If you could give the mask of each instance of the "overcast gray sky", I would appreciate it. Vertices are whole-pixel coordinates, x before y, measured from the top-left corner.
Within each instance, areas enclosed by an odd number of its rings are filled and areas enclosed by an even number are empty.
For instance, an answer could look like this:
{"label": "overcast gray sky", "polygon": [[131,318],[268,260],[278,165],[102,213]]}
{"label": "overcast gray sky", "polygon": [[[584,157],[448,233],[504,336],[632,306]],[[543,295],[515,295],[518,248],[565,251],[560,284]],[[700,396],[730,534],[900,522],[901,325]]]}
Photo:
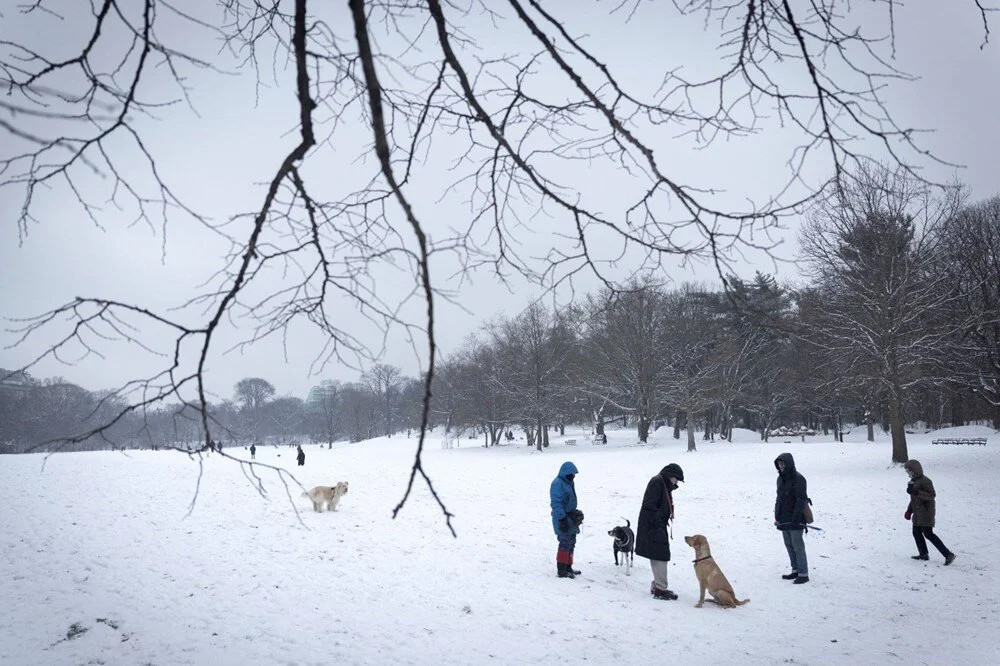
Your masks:
{"label": "overcast gray sky", "polygon": [[[109,207],[99,227],[88,219],[65,191],[42,192],[39,220],[22,240],[14,221],[20,205],[19,193],[8,187],[0,191],[5,224],[0,227],[0,317],[31,317],[82,295],[139,303],[164,313],[204,291],[203,285],[219,268],[226,246],[209,230],[186,216],[174,216],[165,228],[135,224]],[[994,42],[983,47],[982,19],[972,0],[944,3],[914,2],[896,7],[894,66],[920,79],[893,82],[882,96],[900,126],[934,130],[921,141],[934,155],[963,167],[958,169],[923,161],[928,177],[943,183],[958,177],[976,200],[1000,193],[994,157],[1000,153],[1000,128],[996,120],[1000,99],[1000,51]],[[271,177],[295,137],[296,109],[291,83],[294,68],[277,63],[275,79],[259,89],[252,71],[235,77],[202,70],[188,78],[196,116],[183,104],[163,109],[158,118],[143,123],[149,147],[159,160],[165,178],[187,203],[217,221],[259,207],[263,182]],[[654,90],[665,69],[682,64],[691,77],[715,72],[721,64],[715,50],[718,30],[645,4],[627,26],[607,18],[608,2],[596,7],[574,2],[572,12],[561,11],[571,35],[587,35],[585,42],[627,86]],[[748,138],[717,143],[701,151],[667,129],[645,138],[656,146],[659,160],[686,184],[718,188],[728,200],[764,199],[784,182],[790,141],[774,120],[769,130]],[[224,330],[208,375],[214,393],[229,398],[234,383],[246,375],[269,378],[280,394],[304,395],[321,379],[355,380],[357,371],[332,363],[310,377],[310,364],[324,340],[306,326],[293,326],[287,333],[222,355],[224,349],[248,335],[246,326],[238,322]],[[456,277],[448,254],[436,255],[431,269],[439,285],[454,288],[455,304],[439,298],[437,338],[445,355],[481,324],[496,315],[517,313],[539,290],[518,279],[504,286],[487,270]],[[31,370],[36,377],[61,376],[91,389],[111,387],[161,362],[134,345],[102,345],[103,357],[48,359]],[[449,223],[468,213],[462,201],[440,196],[450,174],[442,167],[423,175],[410,192],[433,237],[446,236]],[[370,160],[357,160],[371,132],[358,122],[355,145],[340,141],[309,175],[315,183],[340,184],[374,168]],[[5,9],[0,40],[59,41],[70,53],[84,38],[65,23],[18,21]],[[616,209],[618,190],[613,174],[575,174],[583,197],[609,212]],[[478,35],[486,52],[517,53],[531,45],[527,35],[502,23]],[[419,364],[410,341],[398,331],[388,338],[384,360],[414,375]],[[4,333],[0,367],[19,367],[41,352],[53,336],[8,349],[15,335]],[[379,293],[402,294],[413,289],[413,277],[408,271],[381,270],[374,278]],[[525,230],[523,252],[541,257],[554,242],[548,229]],[[666,266],[664,279],[714,280],[709,265]],[[795,255],[795,222],[789,219],[777,254],[790,261]],[[775,265],[764,256],[750,254],[740,266],[746,276],[758,269],[773,273]],[[860,22],[885,20],[884,9],[874,13],[869,3],[853,3]],[[582,276],[574,286],[582,292],[595,289],[598,281]],[[777,265],[779,278],[795,278],[792,262]],[[829,174],[809,171],[803,175],[814,184]],[[339,315],[349,321],[358,314],[346,306]],[[95,177],[94,192],[107,185]],[[376,332],[360,327],[361,335],[376,336]],[[611,270],[627,272],[625,263]],[[216,44],[200,48],[210,54]]]}

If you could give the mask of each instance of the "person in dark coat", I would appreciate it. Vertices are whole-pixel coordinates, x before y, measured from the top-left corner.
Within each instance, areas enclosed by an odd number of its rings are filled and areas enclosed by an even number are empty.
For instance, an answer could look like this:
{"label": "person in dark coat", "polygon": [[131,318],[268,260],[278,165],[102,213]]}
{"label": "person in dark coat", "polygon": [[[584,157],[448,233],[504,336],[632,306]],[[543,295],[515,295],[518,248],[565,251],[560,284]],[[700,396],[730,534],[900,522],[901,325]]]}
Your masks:
{"label": "person in dark coat", "polygon": [[808,499],[807,494],[807,483],[805,477],[796,470],[794,459],[790,453],[782,453],[775,459],[774,464],[778,472],[777,485],[777,494],[774,511],[775,526],[782,532],[785,546],[789,556],[792,572],[781,577],[786,580],[793,580],[796,585],[809,582],[808,564],[803,536],[806,528],[804,513]]}
{"label": "person in dark coat", "polygon": [[305,458],[305,454],[300,445],[297,445],[297,460],[298,466],[304,466]]}
{"label": "person in dark coat", "polygon": [[562,464],[556,477],[550,485],[550,500],[552,524],[558,543],[556,560],[557,564],[557,576],[561,578],[573,578],[581,573],[572,567],[577,534],[581,531],[579,525],[582,521],[582,513],[578,508],[574,480],[578,470],[572,462],[567,461]]}
{"label": "person in dark coat", "polygon": [[255,455],[256,449],[255,444],[252,443],[249,449],[251,455],[251,459],[255,459]]}
{"label": "person in dark coat", "polygon": [[648,482],[643,498],[636,529],[635,555],[650,559],[653,576],[650,591],[654,598],[668,600],[677,600],[677,595],[668,588],[668,563],[670,559],[669,524],[674,519],[674,508],[672,493],[684,479],[683,471],[679,465],[672,463],[665,467]]}
{"label": "person in dark coat", "polygon": [[936,493],[932,482],[928,477],[924,476],[921,464],[916,460],[910,460],[903,465],[911,479],[907,486],[907,490],[910,500],[904,517],[913,523],[912,533],[918,549],[918,555],[910,556],[917,560],[928,560],[929,556],[926,541],[930,540],[945,559],[945,565],[950,565],[957,556],[948,549],[934,532],[936,507]]}

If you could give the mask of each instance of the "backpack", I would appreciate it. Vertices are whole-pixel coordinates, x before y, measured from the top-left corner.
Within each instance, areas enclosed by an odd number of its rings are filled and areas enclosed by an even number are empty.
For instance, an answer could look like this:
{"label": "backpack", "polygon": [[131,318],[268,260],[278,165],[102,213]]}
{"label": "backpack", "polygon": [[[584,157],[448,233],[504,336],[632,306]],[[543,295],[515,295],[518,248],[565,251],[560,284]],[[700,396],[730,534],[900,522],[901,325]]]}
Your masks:
{"label": "backpack", "polygon": [[812,524],[814,520],[813,513],[811,507],[812,502],[810,498],[807,497],[806,505],[805,505],[803,513],[803,519],[806,524]]}

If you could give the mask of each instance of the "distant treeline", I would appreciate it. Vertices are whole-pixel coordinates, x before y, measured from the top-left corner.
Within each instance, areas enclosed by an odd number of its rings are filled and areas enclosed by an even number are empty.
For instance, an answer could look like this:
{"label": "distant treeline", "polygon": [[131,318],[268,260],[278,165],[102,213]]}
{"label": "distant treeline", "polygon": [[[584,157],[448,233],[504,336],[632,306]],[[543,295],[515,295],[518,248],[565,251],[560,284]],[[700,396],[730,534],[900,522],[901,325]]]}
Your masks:
{"label": "distant treeline", "polygon": [[[517,316],[488,322],[457,351],[439,361],[432,384],[431,425],[481,434],[486,445],[502,443],[508,430],[523,433],[528,444],[544,448],[551,428],[586,423],[600,433],[609,421],[635,425],[643,442],[655,422],[663,422],[694,449],[697,438],[727,437],[734,426],[766,433],[779,426],[803,426],[839,435],[847,426],[892,431],[894,460],[905,455],[905,427],[918,421],[932,428],[985,420],[1000,428],[1000,197],[971,206],[958,201],[904,199],[892,175],[872,174],[869,181],[832,199],[811,214],[802,233],[804,285],[793,288],[761,273],[749,280],[728,276],[723,289],[688,284],[669,289],[648,277],[593,294],[569,306],[550,310],[535,302]],[[235,385],[232,399],[210,405],[211,437],[228,443],[360,440],[419,428],[423,394],[423,379],[404,377],[398,368],[379,364],[353,382],[320,381],[305,399],[279,396],[266,378],[246,378]],[[40,443],[78,435],[78,441],[43,446],[65,450],[200,444],[205,441],[200,416],[190,407],[175,405],[144,412],[130,411],[116,392],[93,392],[59,379],[38,380],[26,374],[0,371],[0,452],[22,452]],[[99,436],[80,436],[112,422]]]}

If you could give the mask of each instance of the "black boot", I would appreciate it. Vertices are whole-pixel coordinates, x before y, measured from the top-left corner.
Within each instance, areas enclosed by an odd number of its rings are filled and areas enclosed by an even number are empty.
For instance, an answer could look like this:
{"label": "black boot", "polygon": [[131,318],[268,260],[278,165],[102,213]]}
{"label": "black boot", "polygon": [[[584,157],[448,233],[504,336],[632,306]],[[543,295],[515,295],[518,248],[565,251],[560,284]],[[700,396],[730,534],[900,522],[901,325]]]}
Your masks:
{"label": "black boot", "polygon": [[809,577],[800,575],[794,579],[793,584],[804,584],[809,582]]}
{"label": "black boot", "polygon": [[574,578],[575,576],[573,572],[567,564],[561,563],[557,563],[557,576],[560,578]]}
{"label": "black boot", "polygon": [[950,553],[946,556],[945,561],[945,567],[949,565],[955,560],[956,556],[952,551],[951,553]]}
{"label": "black boot", "polygon": [[924,561],[929,560],[929,558],[928,554],[917,554],[919,555],[911,556],[911,559]]}
{"label": "black boot", "polygon": [[793,580],[798,577],[798,573],[797,572],[793,572],[785,575],[782,575],[781,578],[785,580]]}

